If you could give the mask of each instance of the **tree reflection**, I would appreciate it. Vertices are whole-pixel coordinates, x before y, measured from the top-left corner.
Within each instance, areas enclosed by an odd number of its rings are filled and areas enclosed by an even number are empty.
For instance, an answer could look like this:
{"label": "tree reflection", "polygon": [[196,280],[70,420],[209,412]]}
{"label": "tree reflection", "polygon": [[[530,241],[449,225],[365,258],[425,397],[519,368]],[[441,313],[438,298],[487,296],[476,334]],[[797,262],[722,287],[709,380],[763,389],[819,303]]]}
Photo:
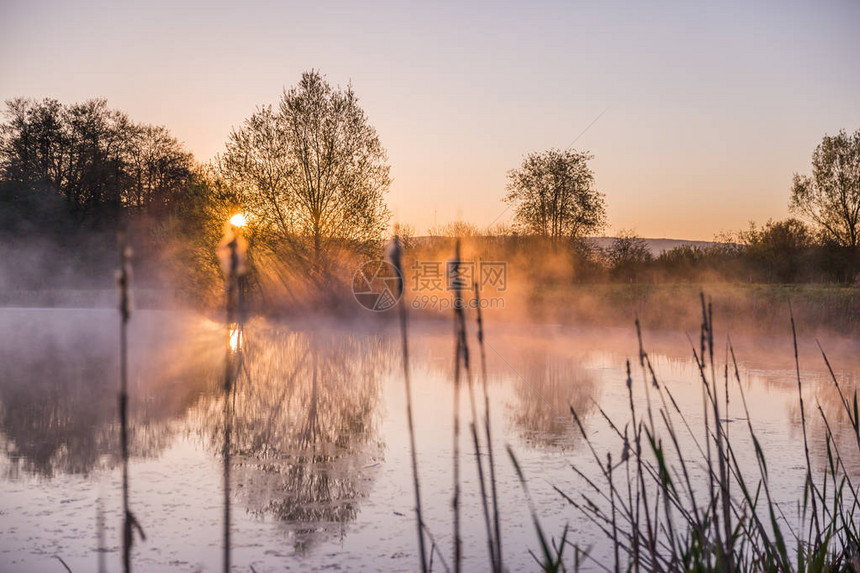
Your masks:
{"label": "tree reflection", "polygon": [[[488,383],[495,388],[491,393],[506,392],[508,383],[512,389],[514,399],[508,403],[508,421],[527,444],[542,447],[563,447],[572,445],[579,434],[569,410],[571,405],[582,415],[586,415],[592,410],[600,388],[592,373],[584,365],[591,352],[580,348],[572,352],[567,344],[561,345],[551,338],[540,335],[524,335],[518,334],[492,337],[492,351],[487,354]],[[434,329],[420,333],[421,344],[416,346],[412,355],[416,367],[428,371],[432,377],[448,382],[453,379],[453,354],[450,331],[441,332]],[[472,380],[476,392],[480,392],[479,368],[472,365]],[[577,343],[579,347],[587,348],[586,344]],[[470,346],[475,353],[478,347]]]}
{"label": "tree reflection", "polygon": [[[0,319],[4,334],[0,348],[0,432],[3,436],[4,453],[10,461],[7,477],[17,477],[22,473],[50,477],[60,473],[86,474],[98,469],[110,469],[118,463],[117,412],[118,376],[117,320],[114,312],[58,310],[48,311],[6,310]],[[131,332],[130,445],[131,455],[150,457],[164,450],[170,442],[173,433],[168,422],[182,414],[196,397],[214,363],[212,354],[206,352],[206,337],[189,338],[187,324],[175,322],[168,325],[160,315],[141,313]]]}
{"label": "tree reflection", "polygon": [[[373,465],[383,457],[383,445],[378,434],[378,408],[382,375],[391,368],[390,348],[384,339],[375,336],[342,334],[336,331],[299,332],[268,329],[262,323],[252,324],[245,331],[245,343],[233,396],[233,435],[234,479],[243,502],[251,513],[271,517],[289,524],[296,536],[296,550],[303,550],[321,535],[339,531],[358,514],[360,500],[368,495],[373,479]],[[220,415],[223,397],[213,394],[196,413],[216,446],[223,421]]]}
{"label": "tree reflection", "polygon": [[591,410],[595,401],[598,386],[590,372],[583,367],[579,358],[559,357],[546,348],[527,351],[520,362],[523,380],[514,380],[514,392],[516,399],[510,414],[512,422],[519,430],[522,438],[535,446],[571,446],[578,435],[570,410],[571,406],[583,417]]}
{"label": "tree reflection", "polygon": [[87,473],[102,463],[109,463],[101,457],[113,451],[117,443],[111,428],[116,412],[116,400],[109,390],[109,381],[103,373],[116,370],[116,361],[107,356],[99,356],[87,361],[76,359],[60,361],[55,349],[49,349],[42,360],[29,360],[25,357],[1,356],[0,361],[7,366],[0,374],[0,398],[3,406],[0,426],[4,436],[4,450],[10,461],[11,477],[16,477],[19,471],[50,477],[57,471],[65,473]]}
{"label": "tree reflection", "polygon": [[[829,456],[837,456],[852,480],[860,477],[860,446],[849,413],[853,414],[853,397],[858,384],[856,375],[835,374],[839,386],[838,390],[829,373],[825,374],[803,373],[805,411],[810,442],[810,452],[817,467],[824,469],[831,461]],[[789,392],[793,391],[795,395],[788,408],[789,419],[795,432],[800,436],[802,431],[800,406],[796,396],[796,387],[789,386]],[[789,383],[796,384],[796,381],[788,379]],[[831,440],[828,445],[828,434]]]}

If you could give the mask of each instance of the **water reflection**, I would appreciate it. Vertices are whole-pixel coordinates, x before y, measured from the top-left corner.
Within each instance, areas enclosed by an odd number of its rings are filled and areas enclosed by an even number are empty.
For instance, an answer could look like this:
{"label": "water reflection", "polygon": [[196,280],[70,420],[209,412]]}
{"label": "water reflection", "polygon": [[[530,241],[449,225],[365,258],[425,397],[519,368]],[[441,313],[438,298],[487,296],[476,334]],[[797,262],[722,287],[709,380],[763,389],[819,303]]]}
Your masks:
{"label": "water reflection", "polygon": [[[242,502],[251,513],[276,519],[296,527],[297,550],[302,550],[321,534],[342,531],[344,525],[356,518],[360,501],[368,495],[373,482],[375,467],[383,458],[383,445],[378,428],[382,378],[391,368],[391,349],[383,336],[358,335],[332,331],[313,332],[271,328],[259,321],[244,328],[239,371],[233,396],[233,476]],[[223,397],[213,392],[192,411],[190,418],[199,422],[217,448],[222,420]]]}
{"label": "water reflection", "polygon": [[102,373],[114,366],[108,356],[86,361],[58,364],[54,352],[47,353],[44,360],[30,361],[25,357],[13,359],[4,352],[1,361],[7,366],[0,374],[0,398],[2,409],[0,426],[4,437],[4,450],[10,461],[11,477],[16,477],[20,471],[51,477],[55,472],[86,473],[100,465],[110,465],[112,460],[101,460],[102,456],[111,454],[117,447],[116,435],[112,430],[116,399],[110,400],[109,381]]}
{"label": "water reflection", "polygon": [[236,323],[232,323],[229,327],[228,343],[231,351],[235,353],[242,350],[243,342],[243,330],[242,326]]}
{"label": "water reflection", "polygon": [[[95,470],[113,468],[118,461],[117,400],[119,367],[117,342],[118,320],[114,312],[89,310],[37,311],[24,309],[4,311],[0,316],[3,338],[0,350],[0,425],[10,478],[22,473],[50,477],[58,473],[87,474]],[[174,431],[168,422],[184,413],[208,378],[215,355],[198,335],[199,348],[179,345],[190,337],[180,323],[166,321],[160,312],[138,317],[131,330],[130,377],[130,448],[133,456],[155,456],[169,444]]]}
{"label": "water reflection", "polygon": [[[408,466],[387,468],[386,480],[379,479],[387,445],[392,452],[405,451],[400,364],[396,330],[380,334],[349,325],[315,324],[310,328],[253,321],[230,337],[240,371],[232,399],[234,508],[259,519],[244,519],[244,528],[264,520],[276,523],[299,552],[310,552],[345,535],[351,522],[368,529],[368,520],[385,521],[386,504],[408,483]],[[85,474],[113,467],[117,460],[117,312],[9,310],[0,311],[0,435],[7,477]],[[547,461],[572,460],[585,452],[567,407],[574,405],[601,450],[619,446],[594,410],[596,401],[621,423],[628,417],[623,364],[632,355],[637,399],[641,399],[641,381],[636,371],[636,334],[594,331],[517,330],[491,330],[487,354],[494,436],[513,443],[522,458],[544,469]],[[225,325],[189,316],[140,311],[132,318],[130,379],[133,465],[143,456],[164,456],[164,482],[133,481],[134,493],[179,482],[168,476],[177,454],[193,456],[191,481],[217,475],[223,425]],[[754,425],[768,444],[768,462],[781,471],[796,465],[800,437],[792,347],[779,339],[757,354],[755,340],[737,339],[735,346]],[[848,417],[818,354],[801,345],[801,363],[813,463],[826,464],[825,429],[816,408],[820,402],[842,453],[848,459],[858,451]],[[438,326],[414,324],[410,340],[416,379],[423,381],[420,415],[450,416],[454,347],[448,323]],[[684,334],[646,334],[646,345],[661,381],[670,386],[695,429],[701,422],[701,390]],[[432,424],[419,435],[426,451],[441,453],[421,467],[431,477],[447,468],[449,436]],[[220,494],[217,485],[177,514],[181,519],[159,526],[181,540],[187,520],[203,519]],[[848,350],[831,358],[841,382],[850,394],[858,381],[857,345],[844,347]],[[732,389],[732,437],[746,435],[738,394]],[[478,352],[471,336],[475,383],[479,384]],[[389,398],[385,437],[381,428],[385,392]],[[54,520],[55,512],[46,502],[37,509]],[[47,480],[33,480],[33,489],[55,487]],[[546,471],[549,482],[568,475]],[[43,525],[34,517],[27,523],[34,529]],[[445,491],[437,503],[450,502]],[[848,470],[860,469],[855,458]]]}
{"label": "water reflection", "polygon": [[[600,388],[593,369],[588,366],[590,352],[581,346],[574,348],[540,332],[494,333],[489,338],[486,352],[488,381],[492,391],[504,394],[507,420],[525,444],[542,447],[568,447],[573,445],[579,435],[569,410],[572,405],[584,418],[591,412],[600,393]],[[450,330],[425,329],[413,338],[413,362],[416,368],[425,370],[446,385],[453,381],[453,345]],[[469,340],[472,363],[472,376],[476,394],[480,396],[480,376],[479,347],[472,331]]]}
{"label": "water reflection", "polygon": [[514,393],[516,400],[510,411],[511,420],[527,444],[543,446],[571,446],[578,434],[570,412],[572,406],[583,418],[592,410],[599,389],[592,372],[585,368],[581,356],[572,358],[559,356],[547,348],[531,350],[525,353],[520,361],[523,380],[514,383]]}
{"label": "water reflection", "polygon": [[[243,329],[232,328],[229,339],[240,369],[232,397],[234,481],[239,500],[250,513],[282,522],[294,534],[297,550],[305,549],[315,540],[342,529],[358,515],[360,501],[368,495],[385,449],[379,430],[381,383],[397,357],[384,336],[330,328],[317,331],[293,331],[254,321]],[[4,450],[6,478],[16,479],[24,475],[51,477],[59,473],[85,474],[114,468],[118,463],[117,396],[118,384],[117,317],[113,311],[4,311],[0,316],[3,337],[0,352],[0,433]],[[132,458],[159,456],[181,435],[202,436],[213,455],[219,455],[223,415],[223,326],[204,320],[142,312],[135,315],[130,331],[130,441]]]}
{"label": "water reflection", "polygon": [[[811,452],[814,464],[823,469],[829,462],[827,448],[827,439],[829,434],[831,441],[830,447],[832,455],[838,454],[850,478],[857,480],[860,475],[860,444],[849,417],[849,412],[853,412],[853,397],[857,382],[856,375],[837,374],[837,379],[842,396],[828,373],[815,376],[805,376],[804,384],[813,386],[804,392],[804,408],[811,440]],[[795,431],[800,432],[800,411],[799,402],[794,401],[789,409],[790,414],[795,423]]]}

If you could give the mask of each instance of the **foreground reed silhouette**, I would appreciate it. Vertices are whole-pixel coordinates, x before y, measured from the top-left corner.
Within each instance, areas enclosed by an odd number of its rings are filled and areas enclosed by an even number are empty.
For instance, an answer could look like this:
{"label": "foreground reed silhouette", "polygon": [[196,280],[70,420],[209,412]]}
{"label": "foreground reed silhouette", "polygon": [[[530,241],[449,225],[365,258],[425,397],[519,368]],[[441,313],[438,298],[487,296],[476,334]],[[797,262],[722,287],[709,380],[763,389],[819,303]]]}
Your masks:
{"label": "foreground reed silhouette", "polygon": [[131,313],[130,289],[131,273],[131,250],[126,241],[126,233],[123,228],[118,235],[120,262],[117,278],[119,294],[120,332],[120,382],[119,399],[120,437],[122,468],[122,501],[123,505],[122,548],[123,569],[126,573],[130,573],[132,569],[131,553],[134,539],[133,534],[136,529],[144,541],[145,535],[141,526],[130,509],[129,498],[128,404],[128,343],[127,328]]}
{"label": "foreground reed silhouette", "polygon": [[[454,287],[453,311],[454,323],[455,351],[452,464],[453,468],[452,518],[453,528],[453,571],[461,572],[463,558],[460,524],[461,514],[460,453],[460,383],[465,378],[469,392],[471,419],[469,428],[474,450],[481,502],[487,537],[488,557],[492,572],[502,572],[501,526],[490,420],[483,319],[480,310],[480,293],[478,283],[466,284],[458,274],[461,261],[460,240],[455,243],[454,259],[449,262],[448,273]],[[394,237],[391,260],[401,277],[398,294],[407,402],[407,418],[410,436],[410,443],[419,538],[419,555],[422,571],[432,571],[433,555],[438,555],[445,571],[451,571],[423,520],[413,418],[410,375],[408,361],[408,329],[406,303],[403,299],[402,268],[402,249],[399,237]],[[474,302],[477,309],[477,337],[480,348],[483,401],[483,430],[488,460],[488,472],[485,472],[481,449],[481,438],[478,430],[480,421],[470,364],[465,309],[467,305],[463,294],[465,286],[472,286],[474,290]],[[428,562],[425,546],[425,534],[432,543]]]}
{"label": "foreground reed silhouette", "polygon": [[224,425],[222,450],[223,466],[223,563],[224,573],[230,573],[231,566],[231,460],[233,421],[233,411],[231,398],[235,399],[234,391],[237,368],[240,363],[243,332],[243,297],[241,279],[246,270],[247,243],[241,235],[239,228],[244,224],[244,218],[237,219],[235,215],[228,224],[223,238],[217,250],[225,276],[226,292],[225,369],[223,387],[223,421]]}
{"label": "foreground reed silhouette", "polygon": [[424,520],[423,520],[417,457],[413,416],[413,403],[412,399],[408,341],[408,321],[406,303],[402,300],[404,293],[401,244],[399,236],[394,236],[391,258],[392,263],[400,277],[397,284],[398,291],[396,297],[399,302],[399,319],[401,335],[404,378],[407,406],[407,420],[410,443],[410,453],[413,479],[418,535],[419,555],[422,573],[427,573],[428,567],[424,536]]}
{"label": "foreground reed silhouette", "polygon": [[475,298],[477,337],[479,346],[481,363],[481,376],[484,404],[484,416],[483,420],[488,460],[492,508],[492,520],[488,514],[484,479],[481,465],[479,447],[473,401],[473,417],[472,432],[478,466],[484,512],[488,531],[488,541],[491,557],[491,563],[493,572],[503,572],[501,532],[494,454],[492,443],[492,435],[490,421],[490,410],[486,363],[486,354],[484,344],[484,335],[479,282],[477,280],[473,282]]}
{"label": "foreground reed silhouette", "polygon": [[[452,451],[453,461],[453,493],[452,502],[453,512],[454,568],[455,573],[460,573],[462,565],[462,542],[460,532],[460,455],[459,451],[460,433],[460,398],[461,366],[467,370],[469,366],[468,347],[466,343],[465,322],[462,306],[462,293],[457,274],[460,264],[460,242],[458,238],[455,248],[455,256],[453,260],[454,276],[454,319],[455,351],[454,395],[453,410],[453,447]],[[451,271],[449,266],[449,281]]]}
{"label": "foreground reed silhouette", "polygon": [[[645,347],[638,318],[635,322],[639,344],[638,358],[646,406],[643,414],[635,408],[633,378],[628,360],[627,377],[630,417],[622,429],[598,406],[598,410],[619,441],[621,459],[614,463],[611,451],[602,459],[573,406],[569,409],[604,482],[589,478],[584,467],[571,466],[584,484],[579,494],[554,489],[589,522],[612,540],[615,571],[860,571],[858,491],[821,404],[816,407],[825,428],[826,461],[822,472],[814,468],[809,456],[808,415],[804,402],[797,347],[796,324],[791,320],[805,467],[805,477],[797,524],[794,528],[774,499],[764,449],[753,426],[731,339],[727,339],[726,361],[722,369],[722,391],[716,363],[712,307],[701,295],[702,317],[698,345],[690,343],[700,379],[703,399],[704,436],[697,435],[668,387],[659,381]],[[738,459],[742,437],[729,432],[726,414],[733,385],[740,396],[755,457],[757,474],[751,477]],[[849,401],[822,350],[822,355],[850,424],[860,454],[860,426],[856,388]],[[611,570],[585,553],[563,534],[561,544],[549,547],[542,541],[545,559],[540,563],[545,571],[565,570],[558,558],[567,543],[599,569]],[[697,459],[682,447],[682,438],[692,442]],[[693,471],[702,469],[707,476],[703,486],[695,479]],[[659,404],[653,406],[651,392],[655,393]],[[539,537],[544,540],[536,517]],[[518,470],[525,489],[525,479]]]}

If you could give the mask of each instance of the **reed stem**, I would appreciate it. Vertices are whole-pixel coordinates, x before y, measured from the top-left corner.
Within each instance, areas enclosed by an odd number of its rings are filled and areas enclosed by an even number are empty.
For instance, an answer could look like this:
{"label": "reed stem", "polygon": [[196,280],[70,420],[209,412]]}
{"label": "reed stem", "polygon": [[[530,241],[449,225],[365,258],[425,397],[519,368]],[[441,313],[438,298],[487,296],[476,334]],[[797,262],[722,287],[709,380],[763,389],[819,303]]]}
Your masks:
{"label": "reed stem", "polygon": [[459,284],[460,252],[460,242],[458,238],[455,248],[455,257],[453,263],[453,271],[455,283],[454,293],[454,331],[456,339],[455,354],[454,396],[453,413],[453,473],[454,489],[452,501],[454,537],[454,571],[457,573],[461,572],[462,553],[460,527],[460,472],[459,461],[460,423],[460,401],[461,359],[464,366],[468,364],[468,351],[464,343],[464,337],[462,303],[462,294]]}
{"label": "reed stem", "polygon": [[403,369],[407,407],[407,420],[410,444],[410,454],[412,468],[419,549],[419,554],[422,573],[427,573],[429,569],[426,552],[419,477],[413,413],[413,405],[409,359],[408,330],[408,321],[406,303],[403,299],[404,291],[402,264],[402,250],[399,237],[395,236],[391,259],[393,265],[397,271],[400,278],[398,284],[399,315],[403,361]]}

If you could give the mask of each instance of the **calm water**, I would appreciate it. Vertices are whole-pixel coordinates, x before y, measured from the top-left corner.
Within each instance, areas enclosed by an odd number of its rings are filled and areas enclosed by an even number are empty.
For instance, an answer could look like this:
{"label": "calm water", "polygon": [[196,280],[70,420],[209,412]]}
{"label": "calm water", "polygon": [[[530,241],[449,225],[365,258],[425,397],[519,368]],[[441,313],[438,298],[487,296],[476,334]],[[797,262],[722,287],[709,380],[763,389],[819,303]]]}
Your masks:
{"label": "calm water", "polygon": [[[234,396],[233,559],[236,571],[310,570],[416,571],[412,485],[398,331],[388,326],[268,323],[257,319],[246,326],[241,367]],[[119,530],[121,513],[116,414],[118,327],[115,311],[0,308],[0,571],[61,571],[58,555],[76,571],[95,570],[101,558],[109,571],[120,571]],[[487,358],[506,565],[513,570],[534,569],[528,550],[538,548],[524,496],[503,447],[508,443],[519,457],[546,532],[557,536],[570,523],[572,538],[599,559],[609,551],[606,542],[551,487],[575,494],[583,490],[570,464],[593,476],[596,467],[567,410],[570,403],[585,416],[586,432],[599,447],[620,454],[620,445],[597,411],[597,404],[622,424],[628,418],[625,360],[632,357],[637,404],[643,405],[634,329],[574,329],[555,326],[490,327]],[[132,435],[131,505],[148,537],[136,545],[134,559],[140,571],[218,571],[221,567],[221,438],[223,427],[223,327],[191,314],[141,311],[132,316],[130,376]],[[411,345],[419,461],[427,523],[446,560],[451,561],[450,513],[453,385],[453,341],[449,324],[412,324]],[[765,448],[779,502],[792,514],[803,482],[802,449],[791,338],[748,338],[732,335],[754,423]],[[694,431],[702,427],[701,390],[686,333],[645,331],[645,341],[660,379],[672,390]],[[468,439],[469,401],[465,386],[461,398],[464,427],[462,445],[464,551],[467,570],[485,570],[487,561],[473,450]],[[801,367],[808,404],[820,403],[837,428],[846,423],[812,338],[801,331]],[[821,337],[841,381],[851,388],[860,373],[857,343]],[[730,388],[729,431],[742,435],[746,429],[736,390]],[[813,456],[822,463],[823,424],[811,422]],[[98,551],[99,507],[104,517],[104,551]]]}

